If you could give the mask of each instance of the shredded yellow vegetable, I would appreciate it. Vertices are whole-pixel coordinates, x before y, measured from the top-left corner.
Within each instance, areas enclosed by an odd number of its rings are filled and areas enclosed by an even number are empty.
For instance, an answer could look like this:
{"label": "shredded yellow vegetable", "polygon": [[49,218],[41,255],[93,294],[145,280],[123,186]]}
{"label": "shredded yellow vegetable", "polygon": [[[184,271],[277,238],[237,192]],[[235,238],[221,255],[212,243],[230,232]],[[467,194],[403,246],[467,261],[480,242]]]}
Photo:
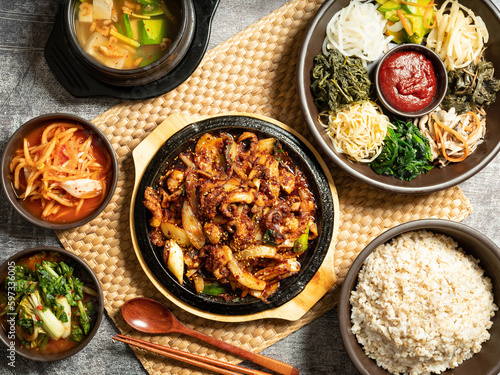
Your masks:
{"label": "shredded yellow vegetable", "polygon": [[369,163],[378,157],[382,150],[383,142],[387,133],[387,129],[390,124],[389,118],[383,114],[381,108],[374,103],[368,101],[361,103],[356,103],[335,115],[330,114],[328,124],[322,123],[331,139],[335,150],[340,153],[344,153],[351,159],[361,163]]}
{"label": "shredded yellow vegetable", "polygon": [[448,71],[459,69],[465,67],[478,58],[489,38],[488,31],[484,22],[480,17],[475,15],[473,11],[460,4],[457,0],[446,0],[436,14],[436,25],[427,37],[427,46],[435,51],[443,61]]}

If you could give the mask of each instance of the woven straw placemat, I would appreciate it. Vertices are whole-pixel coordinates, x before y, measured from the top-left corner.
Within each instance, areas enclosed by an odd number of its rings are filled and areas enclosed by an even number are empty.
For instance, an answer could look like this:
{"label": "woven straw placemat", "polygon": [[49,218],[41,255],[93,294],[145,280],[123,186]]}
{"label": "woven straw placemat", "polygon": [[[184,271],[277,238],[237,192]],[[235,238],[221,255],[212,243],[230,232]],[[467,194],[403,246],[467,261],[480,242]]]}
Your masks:
{"label": "woven straw placemat", "polygon": [[[106,311],[123,333],[231,362],[238,362],[237,358],[204,346],[200,342],[176,335],[152,337],[131,331],[121,317],[120,308],[125,301],[137,296],[153,298],[167,305],[182,322],[207,334],[255,352],[260,351],[290,334],[335,306],[338,289],[355,257],[371,239],[390,227],[407,221],[430,217],[461,221],[472,211],[471,205],[458,187],[427,195],[413,196],[397,195],[372,188],[352,178],[329,163],[339,196],[341,217],[334,269],[338,279],[337,286],[298,321],[264,320],[242,323],[224,323],[205,320],[178,309],[154,288],[138,263],[131,242],[128,218],[134,179],[131,151],[159,124],[168,116],[173,113],[212,115],[237,111],[266,115],[290,126],[311,140],[299,108],[296,92],[295,71],[297,56],[303,32],[322,1],[295,0],[290,2],[207,53],[200,65],[190,78],[175,90],[160,97],[139,102],[125,102],[109,110],[92,121],[108,136],[114,147],[119,160],[119,179],[117,188],[111,203],[99,217],[88,224],[75,229],[56,233],[64,247],[80,256],[92,267],[103,285]],[[147,371],[156,374],[202,374],[195,367],[179,367],[179,363],[152,354],[135,351]]]}

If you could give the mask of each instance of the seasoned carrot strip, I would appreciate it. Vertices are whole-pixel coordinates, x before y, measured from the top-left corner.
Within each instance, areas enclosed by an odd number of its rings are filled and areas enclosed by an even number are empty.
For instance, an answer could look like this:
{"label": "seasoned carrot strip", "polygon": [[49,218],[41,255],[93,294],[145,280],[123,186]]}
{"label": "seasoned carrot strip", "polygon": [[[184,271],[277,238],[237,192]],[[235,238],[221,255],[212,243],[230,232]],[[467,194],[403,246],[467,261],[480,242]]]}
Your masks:
{"label": "seasoned carrot strip", "polygon": [[403,14],[400,8],[396,12],[400,19],[404,28],[409,36],[411,37],[413,34],[413,32],[411,28]]}
{"label": "seasoned carrot strip", "polygon": [[[443,155],[448,161],[455,162],[459,162],[464,160],[469,154],[469,148],[466,140],[457,132],[453,129],[443,124],[433,115],[434,123],[434,127],[437,140],[435,141],[441,145],[441,150]],[[458,158],[454,158],[447,155],[445,146],[443,136],[439,127],[440,127],[447,131],[451,133],[465,145],[464,155]]]}
{"label": "seasoned carrot strip", "polygon": [[423,19],[424,26],[429,29],[431,29],[435,27],[437,23],[436,16],[434,12],[433,14],[433,20],[432,25],[429,25],[427,22],[427,17],[429,10],[433,7],[434,3],[434,1],[432,0],[431,2],[426,8],[424,12]]}
{"label": "seasoned carrot strip", "polygon": [[[468,111],[467,114],[471,115],[476,125],[476,126],[473,132],[472,129],[471,127],[470,130],[472,133],[469,134],[468,139],[470,139],[477,133],[480,128],[480,120],[478,116],[473,112],[472,111]],[[467,129],[466,129],[466,130],[470,131]]]}

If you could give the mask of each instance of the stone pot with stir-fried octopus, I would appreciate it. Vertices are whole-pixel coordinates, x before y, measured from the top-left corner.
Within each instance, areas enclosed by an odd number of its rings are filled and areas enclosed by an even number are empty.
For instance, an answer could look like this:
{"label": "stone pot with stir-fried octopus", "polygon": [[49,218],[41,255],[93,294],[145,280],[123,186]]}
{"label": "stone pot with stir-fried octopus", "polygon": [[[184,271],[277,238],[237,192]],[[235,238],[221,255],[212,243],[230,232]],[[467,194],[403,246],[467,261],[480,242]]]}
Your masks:
{"label": "stone pot with stir-fried octopus", "polygon": [[319,167],[311,150],[298,138],[278,126],[260,119],[243,116],[221,116],[201,121],[184,128],[169,138],[149,163],[138,185],[134,207],[134,228],[139,250],[147,266],[157,280],[176,298],[194,308],[213,314],[237,316],[250,315],[276,308],[290,301],[303,290],[322,264],[330,245],[334,214],[330,187],[324,171]]}

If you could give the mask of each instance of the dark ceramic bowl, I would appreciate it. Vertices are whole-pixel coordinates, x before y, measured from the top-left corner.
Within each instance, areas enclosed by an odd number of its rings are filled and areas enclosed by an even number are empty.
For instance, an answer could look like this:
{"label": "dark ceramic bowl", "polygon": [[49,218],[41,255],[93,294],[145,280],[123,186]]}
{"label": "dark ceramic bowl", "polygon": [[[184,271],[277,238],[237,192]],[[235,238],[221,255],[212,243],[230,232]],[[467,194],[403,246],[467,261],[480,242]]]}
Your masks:
{"label": "dark ceramic bowl", "polygon": [[[20,126],[16,132],[11,136],[4,149],[1,161],[1,178],[4,191],[9,202],[20,215],[31,223],[44,228],[55,230],[61,230],[73,228],[80,226],[96,218],[104,209],[110,201],[114,193],[116,187],[118,176],[118,168],[117,159],[111,144],[104,134],[92,123],[78,116],[70,114],[58,113],[42,115],[32,119]],[[87,216],[77,221],[62,223],[55,223],[44,220],[28,211],[24,205],[18,199],[12,181],[9,169],[9,165],[15,150],[22,146],[23,138],[37,128],[47,125],[55,121],[66,121],[70,123],[77,123],[91,130],[105,147],[109,154],[112,165],[112,172],[111,183],[108,189],[106,197],[97,209]]]}
{"label": "dark ceramic bowl", "polygon": [[179,30],[177,35],[174,39],[170,48],[165,55],[156,61],[148,65],[134,69],[126,69],[126,70],[110,68],[101,64],[87,55],[82,48],[77,40],[75,28],[75,4],[80,2],[80,0],[69,0],[64,11],[64,32],[68,37],[70,49],[77,58],[91,75],[106,83],[119,86],[135,86],[147,84],[153,82],[166,75],[177,66],[187,53],[191,45],[196,27],[196,21],[193,0],[165,0],[169,4],[173,4],[173,9],[179,10],[176,15],[179,23]]}
{"label": "dark ceramic bowl", "polygon": [[[326,155],[342,169],[355,178],[369,185],[396,193],[413,194],[422,194],[442,190],[456,185],[468,179],[477,173],[489,163],[497,154],[500,150],[500,99],[487,109],[486,132],[484,142],[478,146],[477,150],[462,162],[449,165],[445,168],[436,168],[410,181],[402,181],[393,177],[378,175],[367,165],[352,162],[343,154],[336,152],[325,129],[318,121],[318,111],[310,91],[311,75],[315,56],[321,52],[321,47],[326,33],[325,31],[327,24],[334,14],[349,4],[349,0],[329,0],[322,5],[311,21],[304,34],[297,62],[297,83],[299,103],[306,122],[314,138]],[[491,0],[461,0],[460,3],[471,9],[484,20],[490,33],[490,37],[485,54],[486,59],[493,62],[496,68],[500,67],[500,33],[494,31],[500,29],[500,17],[499,12]]]}
{"label": "dark ceramic bowl", "polygon": [[171,70],[160,78],[147,84],[127,86],[110,84],[103,81],[94,76],[94,72],[86,66],[83,59],[78,58],[76,48],[70,48],[70,37],[67,32],[66,11],[66,7],[60,7],[55,17],[54,25],[46,44],[44,52],[45,59],[51,71],[64,88],[72,95],[76,97],[105,96],[131,100],[140,100],[159,96],[177,87],[183,82],[195,71],[202,59],[209,43],[212,19],[220,0],[193,0],[196,19],[196,25],[193,38],[190,47],[182,60]]}
{"label": "dark ceramic bowl", "polygon": [[[339,305],[339,325],[344,346],[351,360],[361,375],[386,375],[390,373],[377,366],[375,361],[367,357],[351,330],[351,306],[349,300],[351,293],[356,287],[358,274],[366,258],[379,246],[389,241],[394,237],[410,231],[426,230],[435,233],[441,233],[453,238],[464,251],[479,260],[479,265],[485,272],[485,276],[489,277],[492,281],[495,305],[500,306],[500,248],[485,236],[474,229],[460,223],[445,220],[431,219],[425,219],[405,223],[388,230],[373,240],[358,256],[350,268],[341,290]],[[470,359],[464,362],[454,369],[443,372],[442,375],[468,375],[472,374],[491,375],[497,375],[500,370],[500,314],[497,310],[493,319],[493,325],[489,330],[491,338],[482,345],[482,350]]]}
{"label": "dark ceramic bowl", "polygon": [[[178,299],[189,305],[203,311],[223,315],[249,315],[278,307],[289,301],[299,294],[320,268],[329,248],[333,230],[333,200],[327,178],[311,150],[297,137],[276,125],[256,118],[243,116],[224,116],[205,120],[187,126],[176,133],[166,141],[150,162],[139,183],[134,208],[134,225],[138,245],[147,266],[159,282]],[[190,283],[179,284],[177,280],[167,268],[162,258],[163,249],[152,245],[150,241],[149,219],[151,215],[143,204],[145,188],[149,186],[156,188],[160,178],[165,172],[168,166],[172,165],[180,152],[195,145],[198,139],[205,133],[215,134],[222,131],[237,135],[245,131],[253,132],[260,137],[272,137],[279,139],[284,149],[303,172],[315,197],[317,205],[316,220],[319,235],[310,245],[308,250],[300,257],[301,271],[297,274],[282,281],[277,291],[268,299],[269,303],[265,303],[251,296],[228,302],[216,297],[196,293]]]}
{"label": "dark ceramic bowl", "polygon": [[[409,117],[415,118],[420,117],[433,111],[440,105],[446,94],[448,83],[448,75],[444,63],[436,53],[427,47],[417,44],[408,43],[399,45],[391,49],[379,60],[375,72],[375,87],[378,98],[384,107],[394,114],[402,118]],[[429,60],[430,60],[433,66],[436,79],[436,91],[430,104],[420,110],[411,112],[405,112],[396,108],[387,100],[381,87],[380,77],[379,75],[381,67],[386,60],[396,52],[416,52],[421,54]]]}
{"label": "dark ceramic bowl", "polygon": [[[61,248],[51,247],[37,247],[21,251],[10,257],[0,267],[0,282],[3,282],[6,278],[10,276],[9,271],[9,266],[23,258],[43,251],[48,252],[56,252],[62,254],[63,257],[68,258],[82,267],[83,270],[89,275],[92,280],[97,293],[98,309],[94,325],[91,331],[85,339],[76,346],[66,351],[55,354],[42,354],[35,351],[29,350],[19,345],[16,339],[15,350],[16,355],[32,360],[42,362],[51,362],[61,360],[69,357],[77,353],[86,347],[90,342],[98,331],[104,311],[104,300],[101,286],[96,276],[88,265],[76,255]],[[11,341],[6,327],[0,327],[0,341],[9,348],[6,352],[10,356]]]}

